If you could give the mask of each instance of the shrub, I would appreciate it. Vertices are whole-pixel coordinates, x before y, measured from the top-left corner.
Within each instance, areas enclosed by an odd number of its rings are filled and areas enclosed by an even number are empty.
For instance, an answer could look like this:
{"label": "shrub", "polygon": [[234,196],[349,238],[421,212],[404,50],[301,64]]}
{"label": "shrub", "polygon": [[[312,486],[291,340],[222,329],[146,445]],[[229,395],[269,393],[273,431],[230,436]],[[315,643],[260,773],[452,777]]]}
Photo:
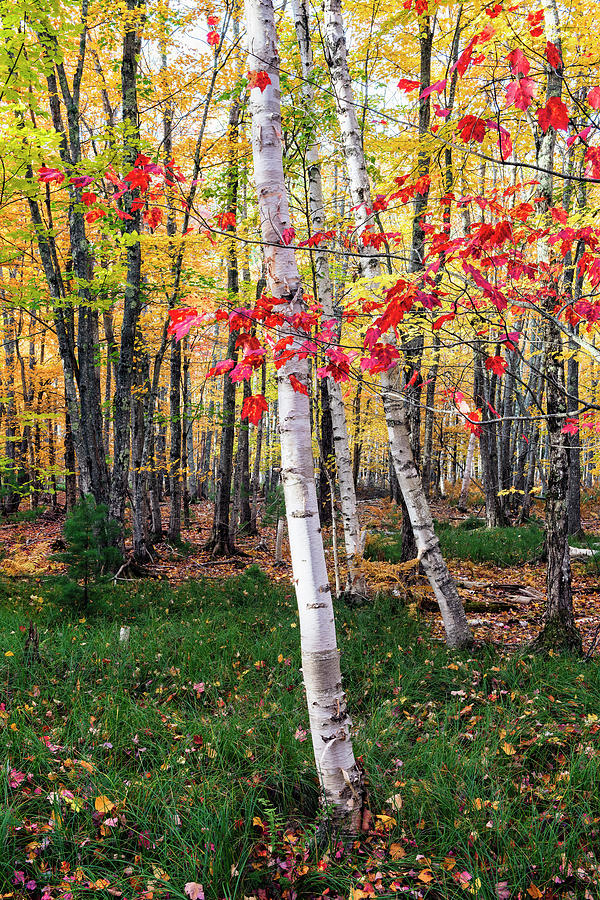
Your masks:
{"label": "shrub", "polygon": [[67,567],[68,577],[63,593],[64,599],[74,604],[88,605],[90,598],[90,585],[100,581],[118,565],[122,558],[121,552],[117,544],[120,534],[119,525],[108,518],[108,507],[104,504],[97,504],[92,495],[86,495],[72,510],[67,517],[63,531],[66,550],[56,554],[54,558],[65,563]]}

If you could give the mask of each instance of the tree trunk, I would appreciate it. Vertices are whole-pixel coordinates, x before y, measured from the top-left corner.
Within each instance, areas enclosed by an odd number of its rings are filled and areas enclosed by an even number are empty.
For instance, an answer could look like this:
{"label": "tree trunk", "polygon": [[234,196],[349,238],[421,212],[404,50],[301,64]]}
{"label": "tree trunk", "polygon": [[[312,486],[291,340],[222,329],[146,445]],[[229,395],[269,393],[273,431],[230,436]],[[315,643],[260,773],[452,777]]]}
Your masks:
{"label": "tree trunk", "polygon": [[[247,533],[251,527],[250,464],[250,450],[249,437],[250,429],[248,420],[244,419],[240,423],[238,434],[238,453],[240,458],[239,463],[240,468],[239,475],[239,530]],[[244,399],[252,395],[250,384],[247,379],[244,383]]]}
{"label": "tree trunk", "polygon": [[[330,427],[337,471],[348,572],[346,589],[350,597],[354,593],[362,597],[366,592],[365,578],[357,571],[363,548],[357,509],[355,481],[353,473],[344,403],[340,384],[330,377],[323,386],[328,402],[328,415],[323,416],[326,432]],[[311,42],[308,0],[293,0],[292,7],[304,78],[302,89],[307,109],[314,109],[314,62]],[[314,124],[306,153],[308,174],[311,227],[314,235],[326,231],[325,211],[318,144],[314,135]],[[313,255],[316,287],[325,318],[340,321],[339,311],[334,308],[332,285],[327,252],[316,250]],[[327,477],[323,472],[322,493],[326,495],[329,491]],[[323,447],[323,455],[326,465],[330,447]],[[341,331],[340,323],[338,329],[338,338]],[[327,520],[331,516],[328,509]]]}
{"label": "tree trunk", "polygon": [[[562,429],[567,414],[565,394],[562,333],[554,318],[557,284],[552,276],[542,288],[542,305],[546,314],[544,322],[544,337],[546,392],[546,424],[549,443],[548,474],[546,505],[547,596],[542,629],[533,644],[534,648],[572,651],[581,654],[582,640],[575,622],[572,597],[570,557],[568,539],[568,490],[569,478],[567,449]],[[552,173],[556,135],[555,129],[551,126],[539,137],[537,163],[540,168],[539,211],[547,214],[553,202],[553,184]],[[556,0],[543,0],[546,41],[553,43],[562,59],[561,33]],[[560,97],[562,90],[562,68],[557,70],[547,63],[547,98]],[[538,260],[543,263],[550,263],[549,245],[541,239],[538,248]]]}
{"label": "tree trunk", "polygon": [[[282,472],[293,574],[299,610],[303,675],[306,692],[315,761],[325,802],[332,805],[337,816],[358,830],[362,808],[362,779],[353,754],[349,718],[342,686],[333,610],[317,507],[308,397],[294,390],[289,378],[292,374],[303,383],[307,384],[308,368],[306,360],[295,357],[277,371]],[[272,0],[246,0],[250,71],[266,71],[271,80],[264,91],[251,91],[252,144],[256,185],[269,291],[281,303],[275,308],[286,319],[279,329],[281,337],[292,336],[292,348],[298,349],[305,339],[294,330],[289,317],[302,311],[303,294],[293,251],[282,242],[282,235],[291,224],[283,170],[281,131],[280,87]]]}
{"label": "tree trunk", "polygon": [[[457,590],[442,557],[426,498],[412,456],[405,412],[401,416],[398,407],[398,395],[404,405],[404,398],[391,390],[398,373],[382,374],[381,383],[391,452],[400,486],[415,534],[418,551],[440,607],[448,641],[451,646],[469,646],[473,641]],[[324,11],[325,37],[325,53],[332,79],[353,204],[357,235],[359,240],[369,221],[372,204],[370,186],[358,124],[347,60],[346,43],[340,0],[326,0]],[[380,266],[369,245],[361,248],[361,274],[367,283],[376,280],[380,273]],[[374,283],[371,288],[376,294],[380,288]]]}
{"label": "tree trunk", "polygon": [[471,432],[468,445],[461,489],[458,504],[458,511],[467,511],[468,493],[472,477],[473,467],[473,462],[476,443],[476,436],[474,432]]}
{"label": "tree trunk", "polygon": [[[222,428],[213,524],[211,537],[205,546],[215,555],[232,555],[235,551],[235,544],[230,525],[230,505],[233,469],[233,455],[235,436],[236,410],[236,385],[227,371],[224,375],[223,388]],[[239,118],[239,99],[235,97],[230,108],[228,133],[227,212],[233,216],[233,224],[229,224],[226,230],[233,235],[228,244],[228,301],[234,308],[239,292],[239,276],[237,252],[237,244],[235,239],[239,181],[238,152]],[[237,353],[236,344],[239,332],[230,328],[227,349],[227,358],[237,362]]]}
{"label": "tree trunk", "polygon": [[[257,534],[258,501],[260,485],[260,472],[265,416],[263,415],[260,420],[257,427],[252,479],[252,503],[250,533]],[[261,392],[264,397],[266,390],[266,360],[264,357],[261,367]]]}
{"label": "tree trunk", "polygon": [[181,518],[182,496],[181,463],[182,438],[181,393],[181,344],[173,337],[171,343],[169,408],[170,430],[169,470],[170,492],[170,504],[168,534],[168,540],[178,542],[181,538]]}

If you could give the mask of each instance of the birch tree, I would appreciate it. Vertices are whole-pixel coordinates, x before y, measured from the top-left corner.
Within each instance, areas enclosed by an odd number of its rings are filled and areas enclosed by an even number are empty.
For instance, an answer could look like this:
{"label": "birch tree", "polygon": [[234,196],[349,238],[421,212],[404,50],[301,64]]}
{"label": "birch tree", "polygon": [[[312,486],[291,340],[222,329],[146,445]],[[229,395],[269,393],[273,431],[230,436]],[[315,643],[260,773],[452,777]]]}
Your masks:
{"label": "birch tree", "polygon": [[[397,370],[381,374],[382,396],[392,460],[413,530],[417,548],[417,557],[422,564],[440,608],[448,645],[452,647],[464,647],[472,644],[472,636],[456,587],[443,558],[431,515],[411,449],[409,424],[404,396],[398,389],[399,377]],[[354,210],[356,231],[359,238],[369,225],[372,207],[371,192],[348,66],[346,40],[340,0],[324,0],[324,33],[325,53],[331,76]],[[374,294],[379,291],[380,261],[371,246],[361,247],[360,274]]]}
{"label": "birch tree", "polygon": [[[277,378],[282,475],[293,575],[299,611],[303,675],[308,707],[313,748],[324,801],[332,806],[336,816],[357,826],[362,804],[361,774],[355,762],[350,735],[350,720],[342,687],[332,600],[317,509],[308,394],[305,387],[308,379],[308,362],[295,356],[277,371]],[[292,327],[292,317],[302,311],[303,294],[294,252],[285,242],[291,228],[289,207],[284,178],[282,152],[279,66],[272,0],[246,0],[246,9],[250,73],[266,73],[269,82],[262,76],[262,85],[251,90],[252,142],[255,181],[264,247],[268,291],[277,302],[274,310],[281,317],[280,338],[292,338],[292,348],[299,348],[305,336]]]}
{"label": "birch tree", "polygon": [[[346,416],[341,385],[332,378],[327,378],[331,418],[348,570],[347,592],[352,596],[366,594],[366,581],[358,570],[362,553],[362,541],[357,509],[356,494],[349,443]],[[314,108],[315,97],[313,83],[314,62],[310,34],[308,0],[293,0],[292,9],[302,66],[303,83],[302,94],[308,111]],[[323,233],[326,229],[319,149],[312,124],[306,156],[309,190],[310,215],[313,234]],[[314,254],[315,273],[318,296],[326,319],[339,319],[334,308],[332,287],[327,250],[316,250]]]}

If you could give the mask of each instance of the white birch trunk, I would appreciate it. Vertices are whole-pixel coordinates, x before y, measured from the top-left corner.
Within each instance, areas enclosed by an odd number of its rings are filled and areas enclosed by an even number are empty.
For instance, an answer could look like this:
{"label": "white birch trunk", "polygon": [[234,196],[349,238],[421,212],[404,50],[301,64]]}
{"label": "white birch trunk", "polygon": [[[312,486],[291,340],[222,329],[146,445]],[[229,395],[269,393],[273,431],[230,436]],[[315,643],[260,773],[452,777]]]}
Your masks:
{"label": "white birch trunk", "polygon": [[[365,595],[367,586],[364,577],[358,570],[362,553],[361,538],[345,410],[341,386],[332,378],[327,378],[341,509],[348,570],[348,590],[350,594]],[[301,59],[303,80],[302,93],[307,110],[313,109],[315,100],[312,80],[314,73],[314,64],[311,41],[308,0],[292,0],[292,9]],[[325,232],[325,217],[319,151],[319,147],[313,132],[306,156],[309,185],[309,197],[312,233]],[[317,292],[326,319],[338,319],[334,307],[332,286],[327,252],[317,250],[314,255]]]}
{"label": "white birch trunk", "polygon": [[473,463],[476,441],[476,436],[474,432],[471,432],[468,445],[464,472],[458,504],[458,509],[462,511],[467,508],[467,497],[472,477]]}
{"label": "white birch trunk", "polygon": [[[418,554],[440,608],[449,646],[458,647],[469,646],[472,642],[472,635],[455,585],[442,556],[428,504],[412,455],[403,395],[393,388],[396,380],[394,372],[383,374],[381,379],[384,407],[393,463],[415,536]],[[325,54],[330,71],[348,173],[357,233],[359,239],[370,219],[372,203],[370,185],[348,67],[345,33],[341,10],[341,0],[324,0]],[[361,276],[370,283],[371,290],[376,294],[379,290],[377,279],[380,274],[380,262],[370,246],[361,250]]]}
{"label": "white birch trunk", "polygon": [[[308,378],[308,361],[295,358],[277,372],[282,474],[293,575],[299,611],[303,673],[315,759],[325,802],[331,804],[339,817],[352,820],[354,826],[360,813],[362,801],[361,773],[355,762],[350,735],[351,724],[342,687],[333,610],[318,513],[314,473],[308,396],[294,390],[288,378],[292,374],[306,385]],[[289,316],[302,310],[302,288],[293,250],[284,244],[281,236],[291,225],[282,161],[280,92],[276,33],[272,0],[246,0],[246,8],[250,71],[266,71],[272,81],[262,92],[256,87],[251,93],[252,139],[255,179],[265,256],[267,285],[271,295],[281,301],[276,310],[282,315]],[[280,336],[292,335],[296,347],[305,338],[284,324],[280,330]]]}

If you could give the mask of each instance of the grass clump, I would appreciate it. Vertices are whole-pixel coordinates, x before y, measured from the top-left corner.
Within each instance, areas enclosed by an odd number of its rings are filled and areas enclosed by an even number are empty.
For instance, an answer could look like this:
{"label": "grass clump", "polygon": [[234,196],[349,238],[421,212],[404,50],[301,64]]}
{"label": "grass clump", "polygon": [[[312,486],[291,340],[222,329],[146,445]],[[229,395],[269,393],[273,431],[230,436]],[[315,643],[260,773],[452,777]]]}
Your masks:
{"label": "grass clump", "polygon": [[[452,652],[436,642],[390,598],[380,597],[371,608],[338,610],[338,631],[345,685],[354,721],[354,741],[368,776],[372,823],[354,847],[315,839],[319,818],[317,786],[300,667],[298,616],[291,586],[273,584],[254,567],[235,579],[191,582],[174,589],[164,582],[99,588],[92,613],[85,616],[63,606],[60,592],[49,582],[0,582],[0,752],[5,763],[0,776],[0,891],[28,899],[90,896],[89,884],[106,900],[108,887],[125,897],[185,898],[185,884],[202,884],[206,900],[258,896],[266,899],[344,897],[380,879],[383,895],[490,898],[525,896],[529,886],[584,897],[600,865],[596,792],[600,770],[598,699],[600,684],[599,666],[571,659],[503,656],[487,648],[474,655]],[[40,631],[41,664],[24,669],[22,630],[31,615]],[[129,644],[119,643],[119,627],[131,625]]]}
{"label": "grass clump", "polygon": [[[544,542],[544,533],[542,528],[535,524],[518,527],[492,528],[481,527],[481,520],[471,517],[458,525],[437,522],[435,526],[443,555],[449,558],[466,559],[480,563],[490,563],[500,566],[513,566],[534,560],[542,553]],[[368,559],[397,563],[401,561],[402,541],[400,532],[370,536],[365,554]]]}

